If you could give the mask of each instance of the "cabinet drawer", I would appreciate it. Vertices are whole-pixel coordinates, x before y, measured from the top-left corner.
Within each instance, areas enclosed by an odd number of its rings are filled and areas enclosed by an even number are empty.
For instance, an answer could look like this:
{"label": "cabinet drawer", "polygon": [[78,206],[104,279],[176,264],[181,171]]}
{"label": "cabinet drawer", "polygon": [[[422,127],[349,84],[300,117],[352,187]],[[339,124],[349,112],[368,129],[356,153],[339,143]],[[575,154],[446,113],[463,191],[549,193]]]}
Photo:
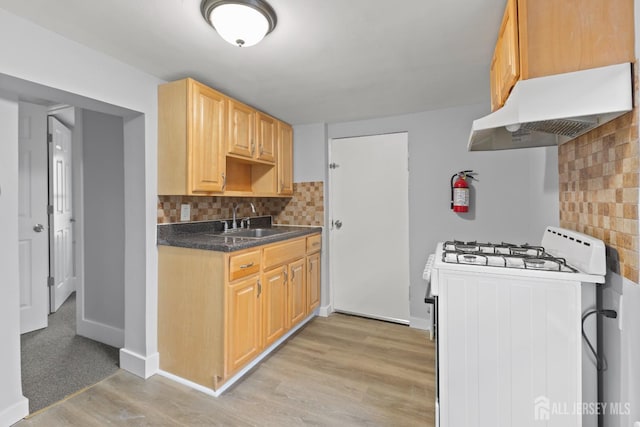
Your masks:
{"label": "cabinet drawer", "polygon": [[264,251],[264,268],[265,270],[297,258],[304,256],[306,247],[306,239],[298,239],[293,241],[280,244],[265,248]]}
{"label": "cabinet drawer", "polygon": [[246,276],[260,272],[260,263],[261,259],[260,254],[260,250],[258,250],[235,255],[229,256],[229,281],[233,281]]}
{"label": "cabinet drawer", "polygon": [[320,234],[319,234],[307,237],[306,242],[306,252],[309,253],[315,252],[320,250],[321,248],[321,244],[322,240]]}

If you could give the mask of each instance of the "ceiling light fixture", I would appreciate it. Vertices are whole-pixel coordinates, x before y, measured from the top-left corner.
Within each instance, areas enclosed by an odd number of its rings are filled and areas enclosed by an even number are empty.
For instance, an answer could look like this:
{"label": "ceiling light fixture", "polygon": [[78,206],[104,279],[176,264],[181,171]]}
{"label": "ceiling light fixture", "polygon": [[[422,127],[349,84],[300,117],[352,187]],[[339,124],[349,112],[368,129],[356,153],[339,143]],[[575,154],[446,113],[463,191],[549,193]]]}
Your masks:
{"label": "ceiling light fixture", "polygon": [[248,47],[258,43],[275,28],[277,21],[276,13],[269,4],[262,0],[203,0],[201,4],[201,12],[204,18],[219,34],[224,40],[239,47]]}

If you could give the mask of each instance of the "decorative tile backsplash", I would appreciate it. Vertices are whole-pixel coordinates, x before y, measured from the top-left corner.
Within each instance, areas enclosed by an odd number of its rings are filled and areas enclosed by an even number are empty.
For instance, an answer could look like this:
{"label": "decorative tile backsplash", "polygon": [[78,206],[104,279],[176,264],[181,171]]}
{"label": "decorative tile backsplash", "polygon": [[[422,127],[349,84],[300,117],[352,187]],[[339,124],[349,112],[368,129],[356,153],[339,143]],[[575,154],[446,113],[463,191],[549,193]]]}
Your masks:
{"label": "decorative tile backsplash", "polygon": [[[639,279],[639,226],[638,221],[639,165],[638,118],[637,104],[634,110],[559,147],[559,169],[560,225],[604,240],[610,254],[616,252],[619,263],[619,274],[638,284]],[[635,83],[637,95],[638,78],[636,74]]]}
{"label": "decorative tile backsplash", "polygon": [[[158,224],[179,222],[181,205],[187,203],[191,205],[191,221],[203,221],[232,218],[232,203],[239,203],[237,214],[238,218],[260,215],[272,215],[274,224],[324,226],[324,193],[323,182],[294,183],[294,193],[292,198],[226,197],[179,196],[158,196]],[[252,214],[249,202],[254,203],[257,213]]]}

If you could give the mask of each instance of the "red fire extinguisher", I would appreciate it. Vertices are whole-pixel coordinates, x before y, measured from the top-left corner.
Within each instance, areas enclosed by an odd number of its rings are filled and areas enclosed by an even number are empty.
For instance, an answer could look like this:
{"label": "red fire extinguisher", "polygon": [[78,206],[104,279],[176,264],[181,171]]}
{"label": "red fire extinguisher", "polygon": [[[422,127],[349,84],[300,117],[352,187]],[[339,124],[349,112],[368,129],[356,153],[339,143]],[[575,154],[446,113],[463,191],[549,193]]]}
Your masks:
{"label": "red fire extinguisher", "polygon": [[475,173],[471,170],[464,170],[466,171],[461,171],[455,174],[451,177],[451,209],[455,212],[465,213],[469,211],[470,194],[467,179],[471,180],[476,178],[472,175]]}

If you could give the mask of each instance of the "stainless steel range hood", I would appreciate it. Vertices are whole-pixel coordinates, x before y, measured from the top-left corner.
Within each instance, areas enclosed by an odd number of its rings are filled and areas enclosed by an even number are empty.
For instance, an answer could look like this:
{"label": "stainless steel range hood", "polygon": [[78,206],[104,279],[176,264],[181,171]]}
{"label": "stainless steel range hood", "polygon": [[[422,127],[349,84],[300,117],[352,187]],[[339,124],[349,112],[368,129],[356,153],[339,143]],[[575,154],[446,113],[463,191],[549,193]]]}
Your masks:
{"label": "stainless steel range hood", "polygon": [[562,144],[623,114],[632,110],[632,90],[631,63],[625,63],[616,65],[544,77],[518,81],[514,87],[504,106],[495,112],[474,121],[472,127],[468,145],[469,151],[482,151],[536,147]]}

